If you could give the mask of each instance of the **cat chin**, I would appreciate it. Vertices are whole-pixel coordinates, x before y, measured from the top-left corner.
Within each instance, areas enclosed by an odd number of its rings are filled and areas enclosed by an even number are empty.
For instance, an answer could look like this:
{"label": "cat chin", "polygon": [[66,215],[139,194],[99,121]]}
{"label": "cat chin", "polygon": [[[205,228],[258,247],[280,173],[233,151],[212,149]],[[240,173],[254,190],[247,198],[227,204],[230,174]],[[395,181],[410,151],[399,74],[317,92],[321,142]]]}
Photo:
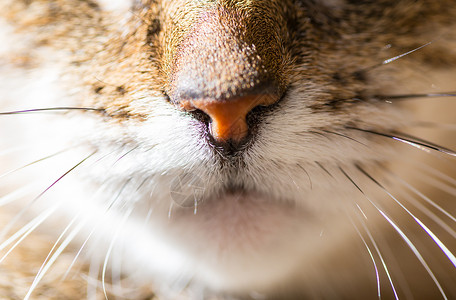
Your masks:
{"label": "cat chin", "polygon": [[[309,257],[316,257],[315,249],[324,249],[328,242],[334,240],[330,231],[324,232],[324,223],[305,211],[285,201],[280,201],[258,193],[230,193],[204,200],[197,208],[193,207],[177,207],[169,214],[162,214],[152,217],[150,227],[153,232],[133,229],[126,236],[138,235],[134,242],[137,246],[135,252],[129,255],[129,259],[143,257],[139,262],[143,267],[147,264],[150,271],[157,270],[157,266],[165,265],[159,276],[172,282],[186,278],[197,286],[199,282],[213,290],[240,293],[251,291],[267,292],[278,284],[286,282],[305,266],[310,269],[312,264],[304,261]],[[153,239],[161,246],[141,244],[144,240],[149,244]],[[165,249],[162,254],[155,254],[157,249]],[[141,231],[146,237],[141,237]]]}

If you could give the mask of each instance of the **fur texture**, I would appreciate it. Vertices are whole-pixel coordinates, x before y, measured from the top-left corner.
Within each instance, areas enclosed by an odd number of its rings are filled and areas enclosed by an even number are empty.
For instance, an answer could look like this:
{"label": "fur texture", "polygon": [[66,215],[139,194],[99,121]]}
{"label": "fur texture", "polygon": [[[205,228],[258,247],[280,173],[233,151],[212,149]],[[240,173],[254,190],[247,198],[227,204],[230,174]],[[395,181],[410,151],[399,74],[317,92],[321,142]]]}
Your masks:
{"label": "fur texture", "polygon": [[[134,299],[155,297],[195,299],[209,297],[328,299],[405,298],[456,297],[455,189],[454,172],[454,126],[454,98],[421,95],[447,93],[456,90],[456,6],[453,0],[309,1],[298,0],[218,1],[175,0],[170,1],[0,0],[0,89],[1,93],[0,190],[4,220],[1,266],[9,278],[32,278],[23,282],[3,280],[0,293],[10,298],[77,299],[105,296]],[[200,112],[185,112],[178,106],[185,96],[196,94],[219,102],[265,86],[281,98],[272,106],[255,108],[246,118],[251,133],[241,146],[226,148],[213,140],[209,128],[210,118]],[[18,268],[15,262],[32,252],[39,264]],[[69,269],[76,274],[58,281]],[[87,280],[87,293],[79,287]]]}

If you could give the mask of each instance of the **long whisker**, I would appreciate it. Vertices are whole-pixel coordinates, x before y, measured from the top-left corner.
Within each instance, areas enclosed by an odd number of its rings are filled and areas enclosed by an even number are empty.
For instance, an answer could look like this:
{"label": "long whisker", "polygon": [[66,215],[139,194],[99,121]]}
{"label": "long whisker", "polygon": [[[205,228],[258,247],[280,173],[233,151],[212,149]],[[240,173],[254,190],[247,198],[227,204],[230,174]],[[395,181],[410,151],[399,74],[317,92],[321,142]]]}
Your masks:
{"label": "long whisker", "polygon": [[341,170],[345,176],[365,197],[376,209],[384,218],[396,231],[399,235],[406,243],[420,262],[434,282],[444,299],[448,299],[442,287],[429,266],[419,251],[413,243],[407,236],[396,224],[378,205],[367,196],[364,192],[354,181],[345,171]]}
{"label": "long whisker", "polygon": [[57,206],[49,209],[45,211],[33,219],[28,223],[22,227],[22,228],[12,235],[0,245],[0,250],[4,249],[13,242],[17,240],[15,244],[6,252],[0,260],[0,263],[4,261],[4,260],[23,240],[29,235],[53,213],[57,210]]}
{"label": "long whisker", "polygon": [[456,194],[456,188],[448,185],[447,183],[443,182],[441,182],[432,177],[427,175],[423,175],[423,178],[420,179],[426,179],[426,182],[442,191],[449,194],[450,195],[455,196]]}
{"label": "long whisker", "polygon": [[448,155],[456,157],[456,152],[452,150],[425,140],[410,136],[408,137],[403,137],[397,136],[393,134],[382,133],[367,129],[363,129],[355,127],[347,126],[347,129],[355,130],[376,135],[392,139],[401,142],[419,149],[423,151],[428,152],[431,150],[437,151]]}
{"label": "long whisker", "polygon": [[137,146],[133,148],[128,151],[119,157],[113,164],[113,165],[117,164],[117,163],[128,155],[132,152],[139,148],[139,146]]}
{"label": "long whisker", "polygon": [[115,243],[120,233],[122,226],[128,219],[133,210],[132,206],[126,213],[124,217],[120,223],[120,225],[117,229],[112,239],[107,252],[105,258],[103,265],[102,274],[102,287],[104,295],[106,300],[108,300],[107,292],[106,287],[106,273],[108,261],[112,251]]}
{"label": "long whisker", "polygon": [[[99,226],[101,224],[104,222],[113,205],[115,204],[127,185],[129,184],[131,180],[129,178],[122,186],[117,194],[114,198],[109,204],[105,210],[102,217],[98,219],[98,222],[93,225],[91,230],[87,236],[87,237],[79,248],[79,249],[68,268],[63,277],[62,280],[66,279],[67,276],[79,257],[94,233]],[[138,188],[138,189],[142,186],[143,182]],[[101,189],[101,188],[96,192],[98,193]]]}
{"label": "long whisker", "polygon": [[33,191],[34,191],[37,184],[30,184],[25,186],[24,186],[5,195],[0,197],[0,207],[10,203],[18,200],[29,194]]}
{"label": "long whisker", "polygon": [[415,165],[419,167],[426,172],[431,174],[435,177],[438,177],[442,182],[445,181],[451,185],[454,185],[452,186],[456,187],[456,179],[445,174],[444,173],[423,163],[418,163],[414,162],[414,166]]}
{"label": "long whisker", "polygon": [[94,257],[90,263],[89,271],[87,277],[87,298],[93,300],[97,299],[97,292],[99,285],[99,279],[98,281],[100,270],[100,264],[98,260],[97,261],[94,255]]}
{"label": "long whisker", "polygon": [[98,151],[94,151],[89,155],[72,167],[67,171],[63,174],[49,186],[44,190],[29,203],[17,214],[15,216],[2,230],[2,233],[0,234],[0,238],[4,238],[3,237],[7,231],[8,232],[11,227],[17,222],[30,207],[48,191],[60,181],[69,174],[86,161],[96,153]]}
{"label": "long whisker", "polygon": [[355,229],[357,233],[361,239],[366,248],[371,259],[375,270],[376,279],[377,283],[377,288],[378,298],[381,299],[381,287],[379,274],[376,262],[371,250],[370,250],[369,246],[362,235],[358,228],[351,218],[350,219],[350,220]]}
{"label": "long whisker", "polygon": [[359,71],[358,72],[358,73],[367,72],[371,71],[379,67],[384,65],[389,64],[399,59],[409,55],[415,52],[420,50],[425,47],[430,45],[433,43],[432,41],[411,50],[396,56],[385,60],[378,64],[366,68]]}
{"label": "long whisker", "polygon": [[434,128],[446,130],[456,130],[456,124],[441,123],[425,121],[416,121],[408,124],[408,127],[417,127],[430,128]]}
{"label": "long whisker", "polygon": [[48,112],[69,111],[73,110],[88,111],[92,111],[105,112],[105,110],[104,109],[85,107],[51,107],[49,108],[38,108],[22,110],[10,111],[4,112],[0,112],[0,115],[9,115],[22,114],[40,112]]}
{"label": "long whisker", "polygon": [[456,223],[456,218],[451,214],[432,200],[417,189],[407,182],[406,181],[391,173],[389,174],[392,176],[415,194],[417,195],[426,202],[435,208],[454,222]]}
{"label": "long whisker", "polygon": [[321,163],[317,161],[314,162],[327,174],[332,178],[334,179],[334,177]]}
{"label": "long whisker", "polygon": [[377,95],[373,97],[382,100],[406,100],[418,98],[424,98],[445,97],[456,97],[456,92],[450,91],[452,92],[440,93],[436,93],[416,94],[412,94],[392,95]]}
{"label": "long whisker", "polygon": [[32,203],[36,201],[40,198],[48,191],[54,186],[61,180],[66,176],[73,171],[82,164],[95,154],[98,151],[94,151],[89,155],[72,167],[67,171],[63,174],[49,186],[43,191],[35,198],[33,199]]}
{"label": "long whisker", "polygon": [[456,239],[456,231],[453,229],[443,220],[424,205],[411,195],[403,192],[402,195],[406,198],[409,203],[414,206],[437,224],[440,226],[448,233]]}
{"label": "long whisker", "polygon": [[78,252],[76,254],[67,270],[62,278],[62,280],[66,279],[69,273],[84,249],[94,233],[95,233],[96,229],[98,229],[98,226],[104,222],[108,212],[109,212],[112,206],[116,201],[129,181],[127,181],[123,186],[118,194],[114,199],[109,205],[107,209],[105,211],[102,218],[99,218],[98,222],[92,226],[92,229],[87,236],[87,237],[79,248]]}
{"label": "long whisker", "polygon": [[47,263],[36,276],[28,292],[24,298],[24,300],[28,300],[35,289],[41,280],[49,269],[54,263],[64,250],[76,236],[83,226],[83,223],[80,223],[77,227],[72,230],[68,236],[62,243],[52,256]]}
{"label": "long whisker", "polygon": [[[361,223],[369,238],[372,243],[373,244],[377,254],[381,261],[384,269],[389,281],[394,294],[396,299],[397,300],[399,299],[398,295],[391,276],[385,261],[378,246],[373,237],[362,218],[360,218]],[[358,190],[372,203],[372,202],[364,192],[351,178],[341,167],[339,167],[340,171],[345,175]],[[364,217],[366,217],[364,211],[360,208],[358,204],[357,205],[358,209],[360,210]],[[379,291],[379,297],[380,295],[380,289]]]}
{"label": "long whisker", "polygon": [[65,228],[56,241],[46,257],[37,273],[38,274],[40,274],[47,263],[52,254],[57,247],[57,246],[68,231],[73,225],[77,219],[78,219],[79,215],[76,215]]}
{"label": "long whisker", "polygon": [[5,177],[11,174],[19,171],[25,168],[33,165],[43,161],[47,160],[72,149],[74,148],[72,147],[73,148],[68,148],[54,153],[50,155],[44,157],[31,162],[24,165],[15,169],[8,171],[5,173],[0,175],[0,179],[1,178]]}
{"label": "long whisker", "polygon": [[364,221],[365,220],[360,219],[364,229],[368,235],[368,236],[376,251],[376,252],[380,259],[384,270],[387,276],[391,287],[395,296],[396,300],[400,299],[399,298],[394,284],[389,270],[381,252],[377,244],[370,231],[367,227]]}
{"label": "long whisker", "polygon": [[345,138],[360,144],[364,146],[368,147],[367,145],[345,134],[340,133],[326,130],[322,130],[325,132]]}
{"label": "long whisker", "polygon": [[310,190],[313,190],[313,183],[311,177],[309,173],[302,165],[298,164],[298,167],[305,172],[308,178]]}
{"label": "long whisker", "polygon": [[456,258],[454,255],[428,227],[418,218],[412,213],[393,195],[380,183],[375,179],[367,172],[361,166],[357,165],[357,169],[359,170],[366,176],[370,179],[378,186],[405,211],[417,222],[434,241],[448,258],[456,268]]}

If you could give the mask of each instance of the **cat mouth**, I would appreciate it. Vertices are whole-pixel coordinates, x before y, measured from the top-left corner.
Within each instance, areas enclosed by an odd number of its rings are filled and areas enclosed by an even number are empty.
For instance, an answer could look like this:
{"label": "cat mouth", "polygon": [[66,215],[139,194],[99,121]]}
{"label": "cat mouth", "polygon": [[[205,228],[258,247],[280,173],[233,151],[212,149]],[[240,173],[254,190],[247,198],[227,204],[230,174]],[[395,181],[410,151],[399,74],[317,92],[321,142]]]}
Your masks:
{"label": "cat mouth", "polygon": [[173,210],[169,216],[170,220],[167,225],[181,240],[184,236],[189,239],[186,245],[191,249],[199,249],[200,245],[194,241],[205,240],[205,247],[213,247],[225,255],[231,256],[230,249],[253,249],[257,251],[277,245],[287,245],[292,239],[287,238],[292,234],[302,230],[302,225],[303,216],[307,221],[311,218],[305,211],[288,202],[257,192],[241,190],[231,191],[207,197],[191,206],[189,202],[185,208]]}
{"label": "cat mouth", "polygon": [[285,199],[280,199],[255,190],[250,190],[240,187],[233,187],[225,188],[220,191],[210,194],[205,194],[204,189],[199,186],[194,186],[193,192],[185,195],[180,195],[181,198],[174,197],[172,201],[179,207],[183,214],[190,213],[194,215],[204,215],[209,214],[215,217],[219,217],[223,215],[231,215],[239,214],[244,215],[261,211],[266,215],[270,213],[266,211],[280,212],[297,209],[293,201]]}

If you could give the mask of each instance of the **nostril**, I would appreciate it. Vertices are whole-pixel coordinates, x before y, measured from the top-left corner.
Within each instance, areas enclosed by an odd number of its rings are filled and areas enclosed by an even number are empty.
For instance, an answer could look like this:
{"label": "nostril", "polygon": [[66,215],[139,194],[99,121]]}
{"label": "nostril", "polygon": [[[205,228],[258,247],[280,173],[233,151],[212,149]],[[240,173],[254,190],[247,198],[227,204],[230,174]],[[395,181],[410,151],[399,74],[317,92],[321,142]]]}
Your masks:
{"label": "nostril", "polygon": [[224,100],[198,99],[180,101],[179,105],[182,110],[190,112],[207,122],[209,117],[210,125],[209,127],[211,136],[218,142],[224,143],[231,141],[237,143],[241,142],[249,133],[249,127],[247,121],[247,115],[258,106],[267,106],[277,102],[277,97],[272,94],[261,94],[259,95],[250,95]]}
{"label": "nostril", "polygon": [[209,125],[211,121],[211,120],[210,116],[203,111],[199,109],[194,109],[186,112],[193,117],[196,120],[207,125]]}

